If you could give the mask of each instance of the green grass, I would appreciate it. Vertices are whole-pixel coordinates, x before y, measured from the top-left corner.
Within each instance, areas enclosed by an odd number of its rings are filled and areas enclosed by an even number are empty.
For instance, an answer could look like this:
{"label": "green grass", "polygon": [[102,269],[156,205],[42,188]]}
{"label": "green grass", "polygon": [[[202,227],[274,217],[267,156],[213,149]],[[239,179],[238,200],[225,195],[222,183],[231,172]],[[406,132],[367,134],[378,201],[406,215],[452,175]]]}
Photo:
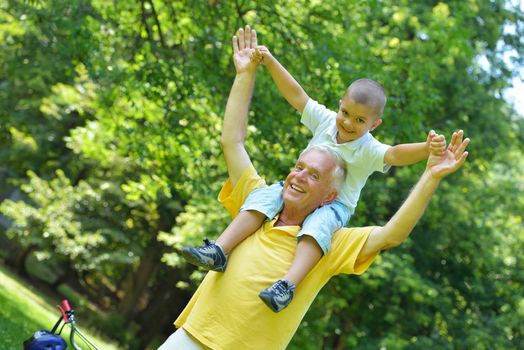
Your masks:
{"label": "green grass", "polygon": [[[0,348],[5,349],[21,349],[24,340],[30,337],[35,331],[43,329],[47,330],[51,330],[60,315],[55,306],[60,300],[53,301],[42,295],[27,285],[20,279],[4,267],[0,265],[0,303],[1,307],[0,318],[0,335],[1,343]],[[82,326],[82,315],[76,314],[77,323],[83,334],[95,344],[99,349],[108,350],[114,350],[119,348],[117,346],[101,339]],[[68,326],[61,335],[68,340],[69,336]],[[84,347],[84,345],[78,337],[75,337],[79,345]],[[73,347],[68,344],[68,349]]]}

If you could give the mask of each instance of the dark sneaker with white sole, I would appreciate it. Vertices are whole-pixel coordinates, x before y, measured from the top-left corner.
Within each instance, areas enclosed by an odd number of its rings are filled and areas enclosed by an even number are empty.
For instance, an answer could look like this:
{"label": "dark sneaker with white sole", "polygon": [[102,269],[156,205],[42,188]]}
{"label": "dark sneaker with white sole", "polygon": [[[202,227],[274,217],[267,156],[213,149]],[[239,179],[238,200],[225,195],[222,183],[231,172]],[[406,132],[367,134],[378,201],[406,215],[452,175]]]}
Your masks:
{"label": "dark sneaker with white sole", "polygon": [[196,248],[192,247],[186,247],[182,249],[181,253],[184,258],[190,263],[208,270],[223,272],[225,271],[227,263],[227,259],[226,255],[220,246],[216,245],[214,241],[209,241],[208,239],[204,239],[205,244]]}
{"label": "dark sneaker with white sole", "polygon": [[263,302],[275,312],[279,312],[283,309],[287,307],[292,300],[294,295],[295,288],[294,284],[286,280],[279,280],[271,286],[262,291],[259,295]]}

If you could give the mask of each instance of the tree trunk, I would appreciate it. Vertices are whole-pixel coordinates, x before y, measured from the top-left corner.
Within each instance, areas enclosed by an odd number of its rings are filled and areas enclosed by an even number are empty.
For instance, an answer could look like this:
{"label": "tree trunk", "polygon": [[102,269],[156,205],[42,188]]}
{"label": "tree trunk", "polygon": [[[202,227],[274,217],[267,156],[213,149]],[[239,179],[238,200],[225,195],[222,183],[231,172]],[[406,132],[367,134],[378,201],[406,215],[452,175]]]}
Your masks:
{"label": "tree trunk", "polygon": [[157,241],[156,235],[152,237],[148,246],[140,260],[138,267],[136,271],[132,270],[130,272],[131,276],[130,283],[126,283],[122,291],[124,296],[119,305],[118,311],[125,321],[126,325],[130,323],[138,311],[138,307],[140,299],[147,288],[149,280],[153,278],[160,265],[162,264],[160,260],[164,247],[164,245]]}

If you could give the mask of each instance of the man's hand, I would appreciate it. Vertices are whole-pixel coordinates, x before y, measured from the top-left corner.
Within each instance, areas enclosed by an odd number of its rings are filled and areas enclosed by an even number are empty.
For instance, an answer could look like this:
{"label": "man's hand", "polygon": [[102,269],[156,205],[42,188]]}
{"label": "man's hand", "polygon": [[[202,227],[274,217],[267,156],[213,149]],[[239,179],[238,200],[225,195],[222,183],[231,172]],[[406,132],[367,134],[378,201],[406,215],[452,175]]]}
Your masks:
{"label": "man's hand", "polygon": [[254,53],[255,49],[257,45],[257,35],[255,30],[251,30],[250,26],[246,25],[244,31],[241,27],[238,31],[237,35],[233,36],[232,41],[233,45],[233,49],[234,55],[233,55],[235,67],[237,74],[244,73],[244,72],[251,73],[255,73],[257,68],[260,63],[255,60],[251,60],[251,57]]}
{"label": "man's hand", "polygon": [[426,147],[428,152],[428,156],[430,154],[438,155],[443,152],[446,148],[446,141],[444,135],[440,135],[438,134],[433,130],[431,130],[428,134],[426,142]]}
{"label": "man's hand", "polygon": [[427,171],[435,178],[440,179],[454,172],[462,166],[465,161],[469,153],[465,150],[470,141],[468,137],[463,141],[463,131],[462,130],[453,133],[451,141],[447,149],[440,153],[434,154],[436,153],[430,152],[427,164]]}

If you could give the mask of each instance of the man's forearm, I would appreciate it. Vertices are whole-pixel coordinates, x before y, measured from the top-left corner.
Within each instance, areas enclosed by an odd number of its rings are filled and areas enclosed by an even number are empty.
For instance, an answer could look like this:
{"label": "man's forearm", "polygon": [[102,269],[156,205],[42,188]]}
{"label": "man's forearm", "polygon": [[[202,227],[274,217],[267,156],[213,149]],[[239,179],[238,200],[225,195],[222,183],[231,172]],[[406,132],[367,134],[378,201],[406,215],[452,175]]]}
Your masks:
{"label": "man's forearm", "polygon": [[244,142],[247,130],[248,115],[249,107],[255,83],[255,73],[247,73],[241,73],[236,75],[226,106],[222,130],[221,143],[222,148],[231,183],[235,185],[246,168],[250,166],[251,161],[244,147]]}
{"label": "man's forearm", "polygon": [[424,142],[419,143],[401,144],[392,147],[387,151],[385,161],[387,163],[394,166],[401,166],[413,164],[423,160],[427,159],[429,153],[428,152],[427,144]]}
{"label": "man's forearm", "polygon": [[302,113],[305,105],[309,97],[308,96],[300,85],[286,69],[282,66],[278,60],[273,57],[265,65],[282,96],[297,110]]}
{"label": "man's forearm", "polygon": [[252,96],[255,83],[255,74],[247,73],[242,73],[236,75],[236,76],[231,89],[226,106],[224,117],[221,140],[222,145],[236,143],[243,143],[246,135],[248,115],[250,103]]}

